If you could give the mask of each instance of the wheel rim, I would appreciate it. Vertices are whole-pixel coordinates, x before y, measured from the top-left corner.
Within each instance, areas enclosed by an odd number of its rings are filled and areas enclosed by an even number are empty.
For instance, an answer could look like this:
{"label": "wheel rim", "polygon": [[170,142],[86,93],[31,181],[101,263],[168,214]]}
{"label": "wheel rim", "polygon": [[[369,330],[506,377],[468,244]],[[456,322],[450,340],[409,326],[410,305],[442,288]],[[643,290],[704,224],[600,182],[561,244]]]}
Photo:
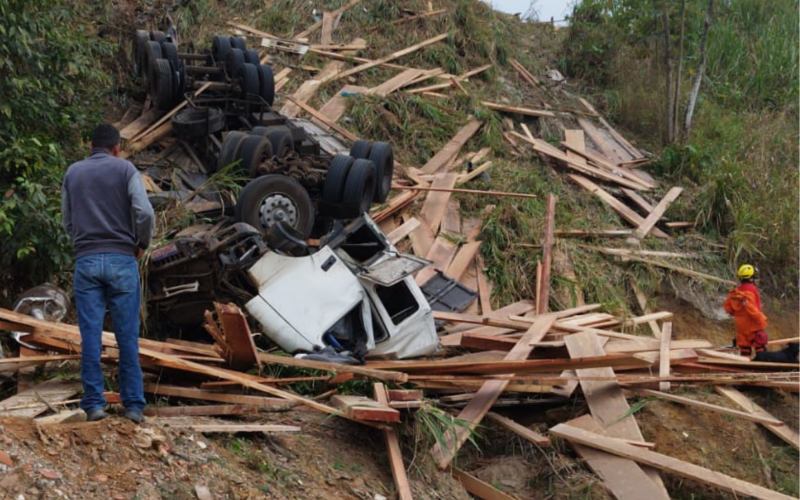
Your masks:
{"label": "wheel rim", "polygon": [[293,227],[297,227],[298,217],[298,208],[293,199],[282,193],[274,193],[264,198],[261,203],[259,209],[259,222],[265,229],[279,222],[285,222]]}

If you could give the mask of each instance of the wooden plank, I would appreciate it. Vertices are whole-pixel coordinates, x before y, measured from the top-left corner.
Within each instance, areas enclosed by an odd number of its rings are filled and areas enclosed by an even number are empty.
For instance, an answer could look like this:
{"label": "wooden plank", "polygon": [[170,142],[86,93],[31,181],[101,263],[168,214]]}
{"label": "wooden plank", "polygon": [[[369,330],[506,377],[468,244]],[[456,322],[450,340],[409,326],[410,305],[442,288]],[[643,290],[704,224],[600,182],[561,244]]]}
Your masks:
{"label": "wooden plank", "polygon": [[[634,500],[642,498],[665,498],[663,491],[655,484],[638,464],[631,460],[613,455],[581,444],[572,443],[576,451],[586,462],[590,469],[596,473],[603,481],[615,498],[623,500]],[[622,440],[609,436],[603,426],[590,415],[585,415],[576,419],[570,420],[567,424],[571,426],[602,435],[609,439]]]}
{"label": "wooden plank", "polygon": [[622,188],[622,192],[638,206],[648,214],[653,211],[654,208],[652,204],[642,197],[640,194],[633,190],[625,188]]}
{"label": "wooden plank", "polygon": [[537,322],[537,317],[529,318],[527,322],[523,321],[513,320],[500,317],[494,315],[486,316],[471,315],[463,313],[456,313],[441,311],[433,311],[434,319],[451,322],[471,323],[472,324],[493,326],[503,328],[510,328],[516,330],[528,330],[533,322]]}
{"label": "wooden plank", "polygon": [[[571,442],[578,443],[645,464],[662,469],[671,473],[696,481],[712,485],[725,491],[765,500],[788,500],[792,497],[699,466],[678,460],[662,454],[607,438],[603,436],[564,424],[560,424],[550,429],[550,433]],[[644,498],[639,495],[635,498]]]}
{"label": "wooden plank", "polygon": [[466,183],[476,178],[482,174],[490,169],[493,165],[493,161],[488,161],[483,164],[469,172],[464,174],[460,175],[455,185],[461,185]]}
{"label": "wooden plank", "polygon": [[[665,262],[651,260],[632,255],[626,255],[623,260],[634,261],[643,263],[672,270],[695,278],[717,282],[732,286],[737,286],[736,282],[728,280],[704,273],[699,272],[679,266]],[[595,248],[595,250],[605,254],[609,252],[603,252],[603,249],[599,249]]]}
{"label": "wooden plank", "polygon": [[160,417],[208,416],[231,415],[253,415],[258,413],[258,407],[250,405],[200,405],[196,406],[178,406],[166,407],[158,406],[145,408],[144,412],[145,416]]}
{"label": "wooden plank", "polygon": [[634,232],[632,236],[633,243],[636,243],[643,238],[654,228],[656,223],[660,220],[664,213],[683,191],[683,188],[679,187],[672,187],[660,202],[656,206],[653,210]]}
{"label": "wooden plank", "polygon": [[486,315],[492,312],[491,297],[491,292],[488,279],[485,273],[485,267],[482,255],[479,253],[476,257],[476,264],[477,286],[479,295],[481,315],[482,314]]}
{"label": "wooden plank", "polygon": [[489,109],[496,111],[507,113],[518,114],[527,116],[542,117],[556,117],[555,113],[545,110],[537,110],[528,108],[509,106],[485,101],[481,104]]}
{"label": "wooden plank", "polygon": [[418,197],[419,193],[417,192],[407,192],[391,199],[385,208],[376,207],[376,210],[371,212],[371,216],[376,223],[378,223],[386,218],[391,216],[408,206]]}
{"label": "wooden plank", "polygon": [[33,421],[38,425],[45,425],[86,422],[86,413],[80,409],[76,409],[74,410],[64,410],[52,415],[37,418]]}
{"label": "wooden plank", "polygon": [[[666,322],[663,326],[660,346],[659,377],[669,377],[670,373],[670,362],[669,353],[671,348],[670,345],[672,333],[672,322]],[[659,382],[659,390],[663,392],[670,390],[670,382],[666,381]]]}
{"label": "wooden plank", "polygon": [[460,193],[497,197],[506,197],[528,199],[537,199],[536,195],[525,193],[518,193],[498,191],[472,190],[473,189],[442,188],[414,186],[392,185],[391,189],[398,190],[436,192]]}
{"label": "wooden plank", "polygon": [[362,396],[356,396],[334,395],[331,399],[331,405],[341,411],[350,418],[356,420],[363,420],[387,422],[400,422],[400,414],[397,410],[379,402]]}
{"label": "wooden plank", "polygon": [[[432,448],[431,452],[438,466],[442,469],[446,468],[457,454],[459,449],[492,406],[508,384],[509,380],[494,380],[485,383],[478,391],[475,396],[459,414],[459,418],[466,422],[466,426],[461,426],[456,430],[448,430],[443,442],[439,442]],[[542,315],[530,327],[518,343],[504,358],[504,362],[526,360],[534,348],[529,343],[542,340],[556,320],[555,315]]]}
{"label": "wooden plank", "polygon": [[[642,313],[646,315],[652,312],[647,303],[647,298],[637,284],[635,278],[631,278],[631,287],[634,293]],[[661,329],[655,320],[649,320],[648,324],[655,338],[660,339],[661,337]]]}
{"label": "wooden plank", "polygon": [[356,135],[340,126],[319,113],[319,112],[304,102],[296,100],[291,96],[285,96],[288,100],[294,103],[311,116],[313,120],[322,125],[337,133],[346,139],[354,142],[359,139]]}
{"label": "wooden plank", "polygon": [[332,12],[328,11],[323,12],[322,20],[320,40],[320,44],[325,45],[332,44],[332,34],[336,15]]}
{"label": "wooden plank", "polygon": [[[448,82],[446,83],[437,84],[425,87],[411,89],[406,91],[409,94],[421,93],[424,95],[435,94],[434,90],[446,89],[455,85],[448,77]],[[471,70],[455,78],[456,82],[462,82],[467,81],[469,77],[473,76],[487,70],[493,66],[491,63]],[[438,96],[443,97],[447,97],[446,95],[436,94]],[[441,74],[440,77],[444,78],[446,76]]]}
{"label": "wooden plank", "polygon": [[539,83],[538,79],[534,76],[520,63],[515,59],[511,58],[509,61],[513,68],[519,73],[521,77],[533,87],[538,88]]}
{"label": "wooden plank", "polygon": [[225,403],[232,405],[245,405],[257,407],[272,408],[288,408],[294,406],[296,403],[287,403],[287,401],[281,398],[256,396],[240,395],[204,390],[193,387],[186,387],[172,386],[147,382],[144,387],[145,391],[160,396],[167,396]]}
{"label": "wooden plank", "polygon": [[[624,219],[636,227],[638,227],[644,222],[644,218],[639,215],[596,184],[582,176],[568,173],[568,177],[580,186],[593,194],[613,209]],[[661,238],[669,238],[669,235],[654,227],[653,234]]]}
{"label": "wooden plank", "polygon": [[477,120],[471,115],[466,125],[460,129],[458,133],[439,151],[421,167],[420,171],[425,174],[433,174],[446,168],[447,164],[451,162],[458,154],[464,145],[482,126],[482,122]]}
{"label": "wooden plank", "polygon": [[386,236],[391,244],[395,245],[407,237],[416,229],[420,226],[420,221],[416,218],[411,218],[398,227],[389,232]]}
{"label": "wooden plank", "polygon": [[445,274],[457,281],[461,281],[468,267],[478,253],[482,242],[478,241],[473,241],[461,246],[447,268]]}
{"label": "wooden plank", "polygon": [[583,118],[578,118],[578,125],[584,130],[586,134],[599,149],[603,154],[616,164],[631,159],[629,154],[616,144],[615,141],[609,142],[600,130],[594,124]]}
{"label": "wooden plank", "polygon": [[368,90],[366,93],[381,96],[386,96],[396,91],[419,77],[427,71],[425,70],[413,68],[409,68],[379,85]]}
{"label": "wooden plank", "polygon": [[[420,217],[426,221],[434,234],[438,233],[439,227],[442,221],[451,193],[447,191],[432,191],[428,195],[420,212]],[[456,173],[440,173],[435,176],[432,184],[432,188],[437,189],[452,189],[458,176]]]}
{"label": "wooden plank", "polygon": [[457,247],[453,242],[446,238],[439,236],[434,241],[434,242],[425,258],[433,263],[433,264],[419,271],[415,278],[416,283],[421,286],[425,284],[429,279],[436,275],[436,269],[444,272],[448,268],[456,253]]}
{"label": "wooden plank", "polygon": [[538,292],[537,299],[537,312],[540,314],[546,313],[549,308],[550,283],[552,256],[552,252],[554,240],[555,216],[557,197],[550,193],[548,196],[545,218],[545,225],[543,241],[542,274],[541,272],[541,288]]}
{"label": "wooden plank", "polygon": [[595,237],[602,238],[606,237],[611,238],[629,237],[634,230],[626,229],[621,230],[555,230],[555,236],[559,238],[593,238]]}
{"label": "wooden plank", "polygon": [[548,438],[508,418],[493,412],[487,412],[486,417],[497,423],[502,427],[515,433],[521,437],[539,446],[549,446],[551,443]]}
{"label": "wooden plank", "polygon": [[54,378],[36,385],[15,395],[0,401],[0,416],[7,417],[31,418],[48,411],[50,405],[67,400],[82,390],[81,381],[70,381],[59,378]]}
{"label": "wooden plank", "polygon": [[[535,304],[530,301],[522,301],[504,307],[495,311],[485,313],[480,317],[487,317],[506,318],[513,314],[523,314],[535,309]],[[515,331],[516,328],[509,329],[500,327],[483,327],[477,328],[466,325],[472,333],[491,335],[501,335]],[[443,346],[459,346],[462,335],[467,331],[461,331],[440,337],[440,341]]]}
{"label": "wooden plank", "polygon": [[354,98],[352,97],[348,97],[347,94],[362,94],[369,90],[365,87],[347,84],[343,87],[319,109],[319,113],[324,116],[329,120],[334,123],[338,121],[347,109],[347,103]]}
{"label": "wooden plank", "polygon": [[786,425],[772,416],[764,416],[752,413],[748,411],[739,411],[712,404],[699,401],[659,391],[651,390],[642,388],[628,387],[628,390],[638,395],[654,397],[692,407],[699,408],[734,417],[756,422],[768,426],[780,427]]}
{"label": "wooden plank", "polygon": [[[619,384],[613,380],[594,381],[590,380],[581,380],[580,384],[594,419],[603,426],[609,436],[636,441],[645,441],[633,414],[623,417],[630,412],[630,408]],[[584,332],[564,337],[571,358],[579,358],[589,356],[602,356],[605,352],[597,336],[591,332]],[[576,369],[577,377],[615,377],[614,370],[608,366],[602,368]],[[669,497],[658,473],[652,470],[644,470],[646,476],[657,488],[661,494],[656,497],[668,499]],[[630,485],[620,484],[615,481],[608,486],[613,490],[618,488],[625,489]],[[637,488],[653,490],[648,482],[637,482]]]}
{"label": "wooden plank", "polygon": [[[618,176],[623,177],[635,183],[641,184],[650,189],[655,189],[657,185],[629,170],[620,167],[601,155],[595,153],[590,150],[579,151],[574,146],[567,142],[560,143],[574,153],[584,158],[584,161],[589,160],[598,167],[608,170]],[[577,131],[582,133],[584,131]]]}
{"label": "wooden plank", "polygon": [[387,394],[389,401],[417,401],[423,399],[423,392],[419,390],[408,389],[404,390],[400,389],[391,389],[387,390]]}
{"label": "wooden plank", "polygon": [[419,50],[427,46],[445,39],[449,35],[446,33],[434,37],[407,48],[393,53],[385,57],[362,64],[350,69],[328,77],[322,81],[326,82],[344,78],[393,60]]}
{"label": "wooden plank", "polygon": [[215,308],[228,348],[229,362],[232,367],[244,371],[254,367],[262,368],[261,361],[257,353],[247,321],[239,307],[234,304],[226,304],[214,303]]}
{"label": "wooden plank", "polygon": [[153,109],[151,109],[129,124],[119,131],[122,139],[129,141],[138,135],[164,114],[164,111]]}
{"label": "wooden plank", "polygon": [[517,344],[519,339],[496,335],[490,335],[475,333],[465,332],[461,335],[460,342],[460,347],[489,351],[501,351],[508,352]]}
{"label": "wooden plank", "polygon": [[169,427],[175,429],[190,429],[197,432],[204,433],[236,433],[240,432],[255,433],[272,433],[295,432],[299,432],[303,429],[297,426],[265,424],[189,424],[169,422]]}
{"label": "wooden plank", "polygon": [[[448,9],[438,9],[419,13],[412,16],[406,17],[393,21],[387,24],[395,25],[407,23],[416,20],[445,13]],[[373,32],[380,30],[382,26],[375,26],[369,30]]]}
{"label": "wooden plank", "polygon": [[345,373],[352,373],[386,382],[403,383],[407,381],[407,374],[389,370],[374,370],[362,366],[346,365],[286,356],[280,356],[261,352],[257,354],[263,362],[316,370],[321,370],[331,372],[336,374]]}
{"label": "wooden plank", "polygon": [[[744,394],[732,387],[726,387],[716,386],[715,390],[736,404],[747,412],[761,417],[775,419],[772,415],[754,402]],[[796,432],[785,425],[777,425],[765,424],[765,428],[797,450],[800,450],[800,435]]]}
{"label": "wooden plank", "polygon": [[433,232],[425,220],[421,220],[417,228],[412,231],[409,236],[414,254],[418,256],[425,257],[429,252],[435,240]]}
{"label": "wooden plank", "polygon": [[[397,433],[394,429],[383,430],[387,448],[387,453],[391,470],[399,500],[412,500],[413,496],[403,460],[399,440]],[[389,405],[389,399],[386,389],[382,383],[374,383],[374,393],[376,401],[383,405]]]}
{"label": "wooden plank", "polygon": [[457,468],[453,468],[451,471],[453,475],[469,493],[482,500],[515,500],[514,498],[497,489],[493,486]]}
{"label": "wooden plank", "polygon": [[462,232],[461,227],[461,223],[460,204],[458,200],[451,198],[448,200],[440,228],[440,232],[456,236],[461,236]]}

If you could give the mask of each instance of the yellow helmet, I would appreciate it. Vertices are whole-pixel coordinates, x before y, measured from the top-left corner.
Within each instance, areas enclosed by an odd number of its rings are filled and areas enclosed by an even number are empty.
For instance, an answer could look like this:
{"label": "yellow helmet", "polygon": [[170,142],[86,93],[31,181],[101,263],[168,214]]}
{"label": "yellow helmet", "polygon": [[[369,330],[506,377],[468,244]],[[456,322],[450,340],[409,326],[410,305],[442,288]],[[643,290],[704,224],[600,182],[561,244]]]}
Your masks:
{"label": "yellow helmet", "polygon": [[743,264],[745,265],[740,266],[738,270],[737,275],[740,279],[751,279],[755,273],[755,269],[753,265],[747,264]]}

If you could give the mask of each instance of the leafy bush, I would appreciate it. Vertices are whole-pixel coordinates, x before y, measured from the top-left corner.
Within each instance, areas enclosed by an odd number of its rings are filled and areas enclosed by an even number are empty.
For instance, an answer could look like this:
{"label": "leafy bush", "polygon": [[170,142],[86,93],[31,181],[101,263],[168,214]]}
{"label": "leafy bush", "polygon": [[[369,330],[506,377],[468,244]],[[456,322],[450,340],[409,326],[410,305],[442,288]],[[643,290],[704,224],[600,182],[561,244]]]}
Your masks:
{"label": "leafy bush", "polygon": [[67,236],[61,227],[60,204],[60,181],[69,162],[85,151],[81,135],[99,121],[99,89],[109,84],[101,63],[112,54],[111,44],[87,37],[85,28],[74,15],[68,2],[59,0],[26,1],[8,0],[0,3],[0,71],[4,76],[0,81],[0,268],[9,270],[19,286],[48,280],[56,270],[69,262],[71,254]]}

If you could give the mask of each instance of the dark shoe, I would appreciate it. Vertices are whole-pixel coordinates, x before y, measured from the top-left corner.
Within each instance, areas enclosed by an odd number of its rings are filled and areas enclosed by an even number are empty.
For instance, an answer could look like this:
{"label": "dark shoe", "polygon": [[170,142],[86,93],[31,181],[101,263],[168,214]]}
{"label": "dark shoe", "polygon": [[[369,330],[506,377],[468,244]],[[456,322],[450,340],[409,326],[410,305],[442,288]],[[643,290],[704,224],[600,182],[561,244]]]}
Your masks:
{"label": "dark shoe", "polygon": [[92,422],[101,420],[106,418],[110,415],[105,412],[103,408],[96,408],[86,411],[86,416],[87,422]]}
{"label": "dark shoe", "polygon": [[145,423],[145,418],[141,410],[126,410],[124,414],[124,418],[128,419],[138,424]]}

